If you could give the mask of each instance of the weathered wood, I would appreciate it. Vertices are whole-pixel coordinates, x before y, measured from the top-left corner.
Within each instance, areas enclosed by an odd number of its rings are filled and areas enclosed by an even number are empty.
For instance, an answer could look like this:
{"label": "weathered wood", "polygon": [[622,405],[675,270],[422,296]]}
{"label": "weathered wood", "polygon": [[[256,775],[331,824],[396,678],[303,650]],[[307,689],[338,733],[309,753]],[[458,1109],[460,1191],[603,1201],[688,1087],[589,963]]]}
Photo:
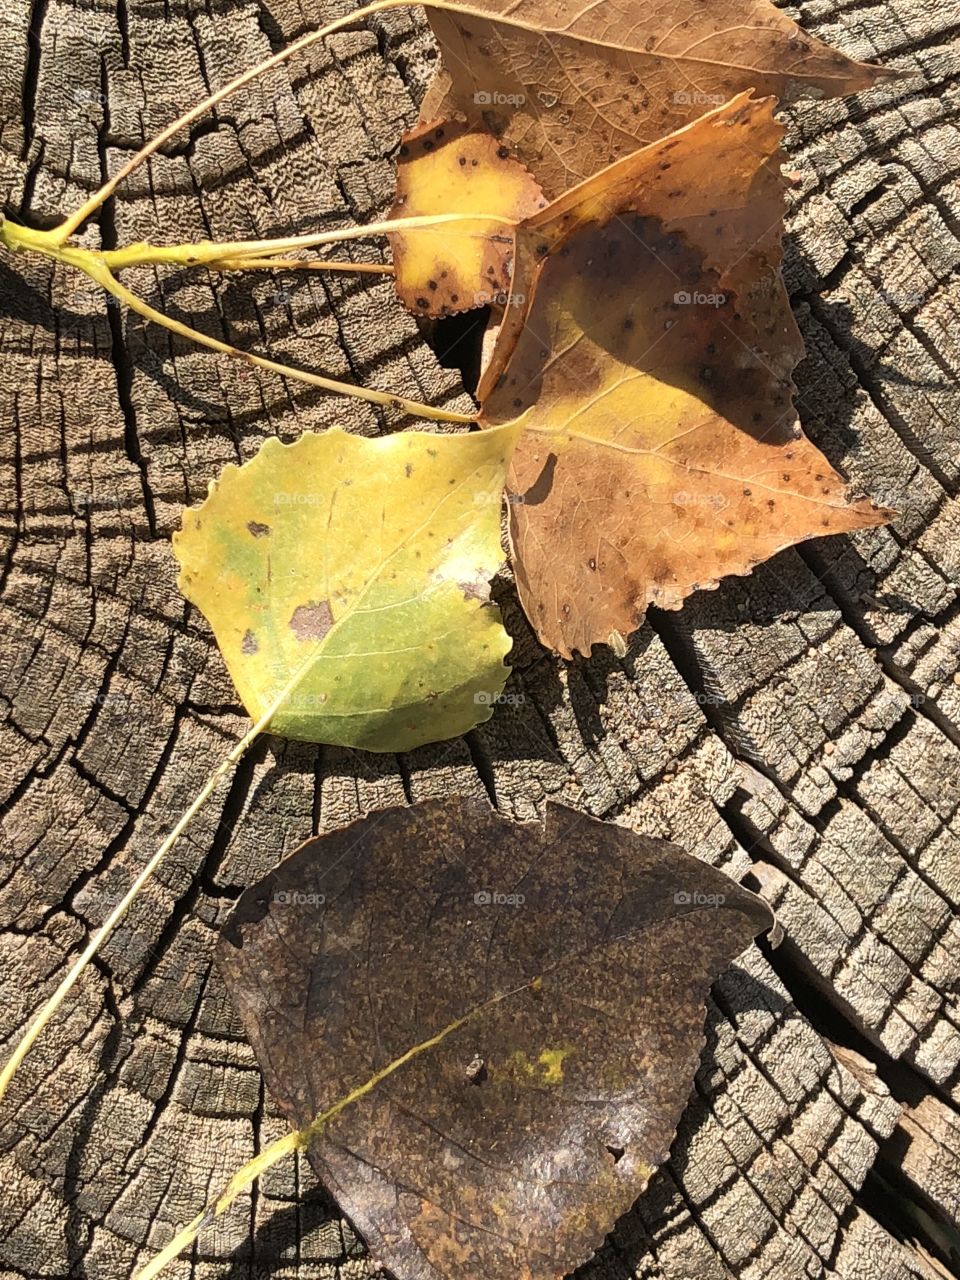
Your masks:
{"label": "weathered wood", "polygon": [[[281,1130],[211,959],[214,933],[238,891],[306,837],[378,806],[447,792],[494,793],[503,811],[529,819],[549,796],[680,843],[760,887],[777,907],[787,940],[780,952],[751,951],[716,986],[702,1068],[670,1162],[587,1271],[670,1280],[931,1277],[935,1265],[865,1206],[860,1189],[880,1153],[886,1177],[902,1152],[904,1182],[956,1228],[954,1169],[960,1093],[960,607],[960,406],[957,388],[960,242],[958,5],[892,0],[861,6],[813,0],[800,13],[805,26],[859,57],[877,56],[918,76],[846,102],[804,104],[790,110],[790,165],[797,173],[787,273],[809,354],[797,377],[804,428],[860,488],[904,513],[894,528],[808,544],[670,614],[654,613],[621,662],[604,650],[589,662],[557,663],[535,645],[506,582],[500,595],[516,641],[513,699],[469,739],[389,759],[265,740],[218,792],[27,1062],[0,1116],[0,1265],[5,1276],[118,1278],[164,1243],[227,1173]],[[0,647],[3,873],[0,895],[0,1027],[12,1037],[92,927],[102,918],[245,723],[204,621],[179,599],[167,537],[225,462],[251,457],[264,437],[339,424],[372,434],[401,424],[369,405],[321,396],[176,341],[111,306],[90,283],[34,261],[0,259],[3,532]],[[380,216],[391,202],[391,152],[433,68],[432,47],[417,16],[397,13],[340,37],[235,98],[134,177],[85,235],[86,244],[265,235]],[[331,4],[81,3],[13,0],[0,27],[0,191],[9,212],[42,225],[69,209],[180,108],[335,11]],[[453,407],[467,402],[393,301],[390,283],[333,279],[220,281],[140,270],[130,283],[210,332],[326,371]],[[361,1251],[300,1162],[273,1170],[170,1274],[323,1276],[362,1274]]]}

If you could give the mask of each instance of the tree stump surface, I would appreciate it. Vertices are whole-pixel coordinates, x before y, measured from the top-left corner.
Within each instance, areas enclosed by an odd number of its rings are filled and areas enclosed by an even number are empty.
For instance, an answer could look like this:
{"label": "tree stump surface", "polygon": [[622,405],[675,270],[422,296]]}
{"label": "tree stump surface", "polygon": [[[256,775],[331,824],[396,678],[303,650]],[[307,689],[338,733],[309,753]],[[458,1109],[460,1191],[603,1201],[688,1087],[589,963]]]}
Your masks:
{"label": "tree stump surface", "polygon": [[[801,24],[857,57],[880,59],[914,76],[846,101],[798,104],[787,113],[789,166],[796,174],[785,272],[808,350],[796,380],[803,427],[857,488],[903,513],[893,527],[805,544],[669,614],[654,611],[626,654],[562,664],[536,646],[507,583],[499,593],[516,644],[510,700],[469,737],[393,758],[262,739],[205,808],[26,1061],[0,1115],[0,1273],[5,1277],[127,1278],[246,1159],[283,1131],[212,960],[216,932],[240,891],[306,838],[376,808],[442,794],[493,794],[503,812],[530,820],[549,797],[680,844],[763,891],[779,913],[784,945],[753,947],[715,985],[701,1070],[668,1164],[583,1274],[656,1280],[891,1280],[942,1275],[960,1260],[960,988],[960,395],[960,71],[958,2],[808,0]],[[247,723],[204,620],[179,597],[168,536],[226,463],[250,458],[265,438],[340,425],[371,435],[404,424],[368,404],[322,395],[185,343],[116,307],[87,279],[35,259],[0,257],[2,535],[0,1033],[12,1040]],[[136,174],[82,236],[87,245],[274,236],[381,217],[392,201],[392,156],[436,62],[420,13],[411,10],[337,36],[223,104]],[[8,212],[36,226],[51,226],[181,109],[340,9],[329,2],[9,0],[0,29],[0,191]],[[197,328],[314,369],[451,407],[470,403],[395,302],[390,281],[337,277],[227,279],[140,268],[129,284]],[[172,1277],[325,1277],[366,1274],[362,1248],[299,1159],[276,1168],[168,1272]]]}

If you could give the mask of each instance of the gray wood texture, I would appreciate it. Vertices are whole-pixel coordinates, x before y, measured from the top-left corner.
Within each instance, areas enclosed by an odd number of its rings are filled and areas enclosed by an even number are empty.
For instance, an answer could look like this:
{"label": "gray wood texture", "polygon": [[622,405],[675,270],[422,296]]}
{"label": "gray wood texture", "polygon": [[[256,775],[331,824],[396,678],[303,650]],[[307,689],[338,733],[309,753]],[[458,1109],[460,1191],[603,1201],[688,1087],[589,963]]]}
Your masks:
{"label": "gray wood texture", "polygon": [[[809,354],[796,375],[804,429],[859,489],[903,512],[893,528],[809,543],[669,615],[654,612],[622,661],[602,650],[590,662],[558,663],[535,645],[506,582],[499,592],[516,643],[510,701],[469,738],[392,758],[262,740],[202,813],[27,1061],[0,1113],[0,1276],[108,1280],[131,1275],[235,1168],[282,1130],[211,958],[216,930],[239,891],[307,837],[377,807],[452,792],[494,795],[503,812],[530,819],[549,797],[676,842],[764,891],[779,913],[785,944],[751,950],[716,985],[702,1067],[670,1161],[585,1274],[658,1280],[896,1280],[939,1275],[957,1242],[960,1075],[960,394],[960,73],[958,0],[808,0],[801,23],[855,56],[881,59],[913,75],[849,101],[799,104],[789,111],[789,165],[796,173],[786,274]],[[404,424],[367,404],[322,395],[188,345],[113,306],[91,282],[41,262],[0,255],[0,474],[4,493],[0,571],[0,1034],[12,1039],[246,724],[204,620],[179,597],[168,536],[225,463],[251,457],[265,436],[340,425],[371,434]],[[372,219],[390,207],[392,153],[436,63],[420,14],[410,10],[338,36],[225,104],[137,173],[82,237],[87,245],[263,236]],[[23,221],[50,226],[180,109],[343,7],[282,0],[7,1],[0,24],[0,200]],[[452,407],[468,405],[456,374],[441,369],[385,283],[338,277],[223,279],[141,269],[128,282],[198,328],[326,372]],[[316,1188],[305,1160],[272,1171],[168,1273],[193,1280],[266,1276],[315,1280],[366,1274],[362,1248]]]}

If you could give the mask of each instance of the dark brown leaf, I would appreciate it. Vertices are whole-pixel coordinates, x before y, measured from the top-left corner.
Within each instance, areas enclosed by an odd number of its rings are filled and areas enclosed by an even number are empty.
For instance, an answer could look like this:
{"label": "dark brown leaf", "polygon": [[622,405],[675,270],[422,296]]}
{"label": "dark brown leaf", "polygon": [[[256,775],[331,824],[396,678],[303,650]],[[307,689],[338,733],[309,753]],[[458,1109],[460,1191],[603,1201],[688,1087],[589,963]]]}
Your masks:
{"label": "dark brown leaf", "polygon": [[550,804],[544,824],[517,825],[478,803],[456,798],[386,811],[309,842],[243,896],[226,926],[217,955],[273,1095],[297,1128],[461,1018],[430,1050],[414,1055],[330,1122],[310,1148],[310,1163],[367,1240],[375,1259],[403,1280],[553,1280],[586,1258],[637,1196],[667,1153],[700,1056],[706,991],[717,974],[773,921],[768,906],[722,874],[673,846]]}

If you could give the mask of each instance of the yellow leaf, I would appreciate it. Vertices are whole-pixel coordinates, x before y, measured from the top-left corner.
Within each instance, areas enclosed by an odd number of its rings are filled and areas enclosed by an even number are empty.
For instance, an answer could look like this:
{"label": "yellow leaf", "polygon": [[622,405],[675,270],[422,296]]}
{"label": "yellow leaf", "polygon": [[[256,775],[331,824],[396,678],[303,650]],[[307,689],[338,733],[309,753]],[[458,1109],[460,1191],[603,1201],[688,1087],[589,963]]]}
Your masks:
{"label": "yellow leaf", "polygon": [[460,734],[488,718],[508,673],[503,661],[512,644],[488,598],[489,580],[501,564],[500,511],[505,472],[522,423],[510,423],[493,433],[442,435],[413,431],[370,440],[337,430],[304,435],[291,446],[271,438],[244,467],[228,466],[200,508],[188,511],[173,544],[181,566],[180,589],[207,617],[245,708],[255,720],[293,683],[269,728],[286,737],[395,752]]}
{"label": "yellow leaf", "polygon": [[[397,197],[389,217],[402,218],[443,213],[485,213],[518,222],[542,208],[546,202],[534,178],[495,137],[450,121],[434,121],[404,135],[397,170]],[[397,294],[409,311],[416,315],[438,317],[505,301],[510,291],[514,241],[513,228],[487,219],[441,227],[411,229],[390,234]]]}

